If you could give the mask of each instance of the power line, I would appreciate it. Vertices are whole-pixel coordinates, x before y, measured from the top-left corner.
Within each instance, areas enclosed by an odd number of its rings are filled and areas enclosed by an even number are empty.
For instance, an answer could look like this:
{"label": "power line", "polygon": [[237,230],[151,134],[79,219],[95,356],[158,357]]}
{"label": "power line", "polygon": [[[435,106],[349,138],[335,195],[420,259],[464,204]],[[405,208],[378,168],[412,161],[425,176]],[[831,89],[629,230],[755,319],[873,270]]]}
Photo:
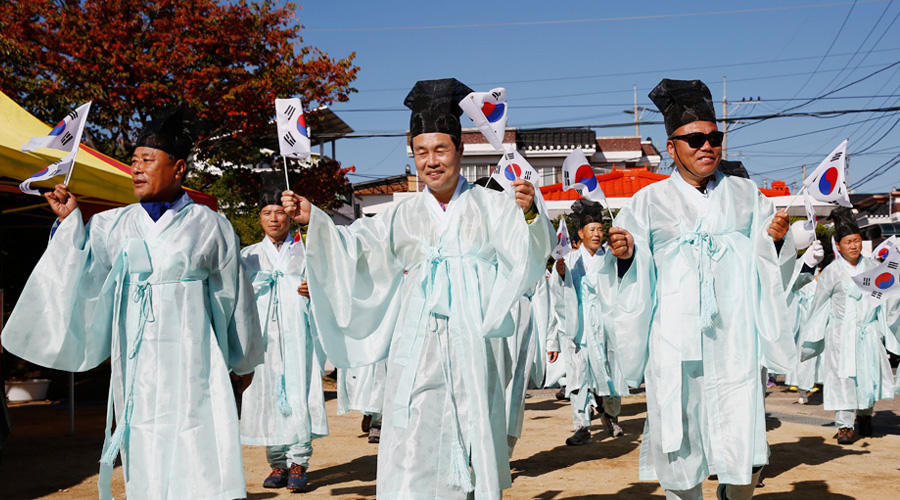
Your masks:
{"label": "power line", "polygon": [[355,32],[378,31],[408,31],[419,30],[506,27],[546,25],[575,24],[662,19],[741,14],[807,9],[850,5],[858,3],[864,4],[871,3],[882,3],[889,0],[866,0],[859,2],[848,2],[762,8],[712,12],[704,12],[618,17],[587,19],[536,21],[497,23],[488,23],[457,25],[416,26],[394,27],[331,28],[319,29],[302,29],[307,32]]}

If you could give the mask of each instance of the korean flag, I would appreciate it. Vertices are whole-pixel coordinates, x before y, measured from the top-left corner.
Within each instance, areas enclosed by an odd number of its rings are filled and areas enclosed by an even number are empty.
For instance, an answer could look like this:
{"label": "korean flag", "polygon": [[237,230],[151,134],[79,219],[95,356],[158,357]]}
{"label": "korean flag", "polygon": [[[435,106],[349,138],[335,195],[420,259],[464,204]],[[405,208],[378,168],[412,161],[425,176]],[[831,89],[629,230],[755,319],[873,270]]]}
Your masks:
{"label": "korean flag", "polygon": [[845,172],[848,140],[845,140],[824,160],[819,165],[808,178],[804,180],[804,187],[815,200],[826,202],[834,202],[846,207],[852,207],[848,195],[844,172]]}
{"label": "korean flag", "polygon": [[280,153],[285,158],[301,159],[309,157],[311,153],[311,148],[308,129],[306,124],[301,102],[299,98],[275,99],[276,119]]}
{"label": "korean flag", "polygon": [[882,303],[888,298],[900,292],[900,273],[897,268],[900,268],[900,255],[896,253],[889,253],[886,260],[873,269],[861,273],[852,277],[853,280],[872,305],[876,306]]}
{"label": "korean flag", "polygon": [[87,102],[71,112],[51,130],[47,136],[31,138],[27,143],[22,146],[22,152],[30,152],[42,148],[49,148],[69,152],[76,150],[81,141],[82,132],[92,103]]}
{"label": "korean flag", "polygon": [[461,100],[459,104],[461,108],[495,149],[503,151],[503,140],[508,118],[507,111],[506,94],[504,88],[495,88],[488,92],[473,92]]}
{"label": "korean flag", "polygon": [[607,201],[591,166],[580,147],[574,150],[564,161],[563,166],[563,181],[562,185],[564,192],[577,187],[583,197],[589,200],[598,202],[608,207]]}

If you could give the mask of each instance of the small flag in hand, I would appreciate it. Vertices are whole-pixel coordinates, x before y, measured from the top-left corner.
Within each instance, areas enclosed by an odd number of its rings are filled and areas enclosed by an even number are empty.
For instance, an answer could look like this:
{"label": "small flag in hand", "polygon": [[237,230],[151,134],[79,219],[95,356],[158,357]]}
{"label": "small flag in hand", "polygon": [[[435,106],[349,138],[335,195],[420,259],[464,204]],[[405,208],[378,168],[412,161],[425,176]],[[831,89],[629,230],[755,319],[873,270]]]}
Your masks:
{"label": "small flag in hand", "polygon": [[560,221],[558,229],[556,233],[557,237],[557,243],[551,253],[552,257],[557,260],[562,258],[571,251],[571,244],[565,219],[564,217],[560,219]]}
{"label": "small flag in hand", "polygon": [[834,202],[849,208],[853,207],[848,196],[844,172],[846,167],[846,153],[848,140],[845,140],[828,156],[820,164],[804,182],[804,187],[815,200],[826,202]]}
{"label": "small flag in hand", "polygon": [[494,170],[492,177],[502,186],[505,191],[509,192],[513,192],[512,182],[519,178],[527,181],[534,185],[537,181],[537,173],[531,165],[515,149],[514,145],[507,145],[500,161]]}
{"label": "small flag in hand", "polygon": [[607,206],[607,200],[590,164],[580,146],[567,156],[563,164],[563,181],[562,185],[564,192],[577,187],[583,197],[591,201],[595,201]]}
{"label": "small flag in hand", "polygon": [[898,246],[900,243],[896,236],[891,236],[875,248],[873,252],[873,257],[880,260],[886,260],[890,254],[898,255]]}
{"label": "small flag in hand", "polygon": [[279,145],[281,155],[288,158],[301,159],[309,157],[311,153],[311,148],[308,129],[306,124],[301,102],[299,98],[292,98],[288,99],[276,99],[276,120]]}
{"label": "small flag in hand", "polygon": [[459,104],[461,108],[495,149],[503,151],[503,140],[508,119],[505,88],[495,88],[488,92],[473,92],[461,100]]}
{"label": "small flag in hand", "polygon": [[27,143],[22,146],[22,152],[30,152],[42,148],[49,148],[69,152],[76,150],[81,141],[82,132],[92,103],[87,102],[71,112],[51,130],[47,136],[31,138]]}

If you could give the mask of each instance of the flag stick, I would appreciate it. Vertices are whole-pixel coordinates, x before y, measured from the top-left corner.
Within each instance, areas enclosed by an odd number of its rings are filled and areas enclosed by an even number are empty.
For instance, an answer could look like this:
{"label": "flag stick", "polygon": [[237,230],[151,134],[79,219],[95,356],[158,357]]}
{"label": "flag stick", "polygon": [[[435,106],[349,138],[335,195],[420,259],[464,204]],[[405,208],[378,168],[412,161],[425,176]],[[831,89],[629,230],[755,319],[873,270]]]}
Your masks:
{"label": "flag stick", "polygon": [[64,182],[65,185],[68,186],[76,163],[77,154],[80,149],[80,142],[75,148],[72,158],[72,163],[69,170],[66,175]]}
{"label": "flag stick", "polygon": [[611,220],[611,223],[613,223],[614,219],[613,215],[609,206],[608,202],[607,201],[606,208]]}
{"label": "flag stick", "polygon": [[290,185],[288,173],[287,158],[288,157],[283,156],[284,166],[284,171],[286,183],[286,188],[287,190],[291,190]]}
{"label": "flag stick", "polygon": [[784,208],[786,210],[792,206],[794,201],[800,196],[806,188],[805,184],[795,195]]}

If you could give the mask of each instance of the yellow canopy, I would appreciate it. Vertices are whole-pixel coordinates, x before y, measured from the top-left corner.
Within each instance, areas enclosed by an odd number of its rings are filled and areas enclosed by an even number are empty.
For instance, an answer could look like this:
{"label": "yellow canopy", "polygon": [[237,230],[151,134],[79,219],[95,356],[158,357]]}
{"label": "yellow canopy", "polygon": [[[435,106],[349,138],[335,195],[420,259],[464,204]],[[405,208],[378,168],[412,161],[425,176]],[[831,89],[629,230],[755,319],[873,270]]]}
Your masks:
{"label": "yellow canopy", "polygon": [[[6,177],[21,182],[64,156],[65,152],[48,148],[44,148],[28,153],[23,153],[20,148],[32,137],[39,137],[48,135],[52,127],[45,124],[26,111],[0,91],[0,177]],[[70,181],[70,187],[72,191],[83,196],[125,204],[136,203],[129,167],[88,147],[81,145]],[[44,187],[50,187],[65,180],[61,176],[34,185]],[[43,203],[42,199],[35,197],[37,203]]]}

